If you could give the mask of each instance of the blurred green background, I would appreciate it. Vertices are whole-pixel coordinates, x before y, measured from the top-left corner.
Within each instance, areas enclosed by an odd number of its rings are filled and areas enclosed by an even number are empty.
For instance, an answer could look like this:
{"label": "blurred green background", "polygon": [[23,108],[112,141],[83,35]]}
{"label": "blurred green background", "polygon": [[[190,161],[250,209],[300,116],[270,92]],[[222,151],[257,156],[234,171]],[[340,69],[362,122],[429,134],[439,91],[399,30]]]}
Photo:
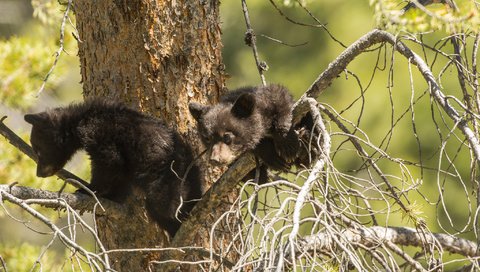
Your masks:
{"label": "blurred green background", "polygon": [[[387,174],[406,178],[393,185],[406,188],[418,182],[421,186],[407,195],[413,211],[426,220],[431,231],[457,233],[467,238],[474,239],[471,217],[474,210],[473,186],[470,182],[470,155],[459,132],[449,133],[450,121],[443,121],[441,112],[433,105],[427,92],[428,87],[417,71],[404,59],[387,47],[379,51],[364,53],[348,66],[348,72],[344,73],[319,97],[319,101],[329,105],[347,119],[357,124],[373,143],[387,151],[390,156],[444,170],[458,172],[458,176],[439,174],[435,171],[412,166],[399,167],[397,163],[385,159],[378,162]],[[59,29],[64,8],[55,1],[45,0],[0,0],[0,116],[7,115],[6,124],[27,140],[29,127],[23,122],[23,114],[65,104],[82,99],[76,41],[71,34],[75,30],[67,25],[65,50],[43,93],[36,95],[54,60],[54,54],[58,49]],[[260,58],[268,63],[269,69],[265,74],[268,82],[281,83],[290,89],[295,98],[299,98],[323,71],[344,49],[341,43],[348,46],[379,24],[378,11],[368,1],[336,0],[306,1],[307,7],[340,43],[333,40],[323,28],[303,26],[288,22],[267,0],[248,1],[252,25],[256,33]],[[245,24],[240,1],[223,1],[221,7],[224,61],[229,78],[226,85],[231,89],[247,85],[257,85],[261,83],[251,50],[244,42]],[[0,209],[0,254],[14,271],[27,271],[41,253],[41,247],[50,241],[51,236],[33,232],[23,225],[41,228],[31,218],[6,203],[4,209]],[[58,191],[63,183],[54,178],[40,179],[35,177],[35,164],[2,139],[0,143],[0,183],[17,182],[21,185]],[[329,127],[332,131],[334,165],[339,171],[365,178],[360,160],[350,144],[342,143],[346,139],[332,122]],[[433,68],[447,94],[460,97],[456,71],[453,66],[445,67],[448,60],[413,43],[409,43]],[[318,24],[294,1],[276,1],[282,11],[291,19],[306,24]],[[79,155],[66,168],[88,180],[88,168],[84,155]],[[57,254],[45,257],[52,270],[68,270],[63,262],[64,248],[56,245]],[[448,29],[444,27],[434,32],[425,33],[422,37],[424,42],[432,45],[448,35]],[[413,225],[400,213],[380,216],[384,220],[383,225]],[[405,1],[387,1],[393,9],[401,9]],[[21,219],[19,223],[5,214],[6,209]],[[452,45],[446,42],[441,51],[452,53]],[[441,5],[433,5],[431,10],[442,12],[446,9]],[[418,16],[417,11],[411,11],[405,18]],[[438,202],[443,187],[444,202]],[[272,41],[265,36],[280,40],[285,44]],[[389,29],[402,34],[404,29]],[[383,209],[383,201],[375,209]],[[450,224],[445,210],[452,219]]]}

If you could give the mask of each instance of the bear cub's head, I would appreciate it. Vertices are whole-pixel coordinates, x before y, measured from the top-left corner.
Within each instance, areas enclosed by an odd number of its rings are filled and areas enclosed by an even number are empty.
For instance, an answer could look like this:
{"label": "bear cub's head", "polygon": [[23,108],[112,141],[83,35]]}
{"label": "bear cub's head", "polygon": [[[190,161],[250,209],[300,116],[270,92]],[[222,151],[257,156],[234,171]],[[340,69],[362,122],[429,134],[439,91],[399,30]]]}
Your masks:
{"label": "bear cub's head", "polygon": [[223,101],[213,106],[208,106],[199,104],[193,102],[189,104],[189,109],[193,117],[198,123],[198,130],[202,141],[209,151],[209,157],[211,162],[217,164],[229,164],[245,151],[254,149],[264,135],[267,128],[262,123],[262,118],[256,106],[256,99],[254,93],[243,93],[233,102]]}
{"label": "bear cub's head", "polygon": [[37,177],[46,177],[51,176],[63,168],[73,154],[78,148],[69,129],[65,128],[61,125],[60,119],[57,112],[53,111],[49,112],[43,112],[35,114],[26,114],[24,117],[25,121],[33,125],[31,132],[30,140],[37,159]]}

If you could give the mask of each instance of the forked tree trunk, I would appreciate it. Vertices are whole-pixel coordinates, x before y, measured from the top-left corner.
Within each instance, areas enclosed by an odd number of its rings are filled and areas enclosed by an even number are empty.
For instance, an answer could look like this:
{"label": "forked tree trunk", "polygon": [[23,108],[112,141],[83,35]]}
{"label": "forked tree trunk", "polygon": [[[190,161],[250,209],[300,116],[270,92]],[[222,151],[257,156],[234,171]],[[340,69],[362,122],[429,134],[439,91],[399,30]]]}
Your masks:
{"label": "forked tree trunk", "polygon": [[[77,0],[74,7],[79,35],[79,53],[84,96],[101,96],[126,102],[136,108],[164,119],[166,123],[178,130],[194,148],[198,155],[200,145],[194,129],[195,123],[188,111],[188,102],[193,101],[212,103],[217,101],[224,88],[224,66],[222,62],[221,51],[222,46],[219,23],[219,1],[213,0],[196,1],[182,0],[171,1],[153,0],[105,0],[99,1]],[[129,211],[123,218],[98,217],[98,232],[107,249],[167,247],[169,243],[167,236],[145,214],[143,193],[139,191],[125,203]],[[123,271],[137,271],[146,270],[149,261],[161,258],[159,253],[121,253],[110,256],[113,269]],[[205,245],[203,239],[208,239],[208,233],[199,233],[197,241],[184,241],[192,245]],[[214,175],[210,172],[205,179],[210,185]]]}

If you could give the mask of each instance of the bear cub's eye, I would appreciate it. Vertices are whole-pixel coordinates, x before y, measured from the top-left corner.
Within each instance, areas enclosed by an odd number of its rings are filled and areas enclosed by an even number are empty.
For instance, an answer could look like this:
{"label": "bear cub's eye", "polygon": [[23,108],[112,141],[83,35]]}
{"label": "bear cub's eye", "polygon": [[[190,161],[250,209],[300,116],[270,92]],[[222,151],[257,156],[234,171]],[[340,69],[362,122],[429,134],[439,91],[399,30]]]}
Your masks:
{"label": "bear cub's eye", "polygon": [[229,145],[232,143],[234,135],[231,133],[228,132],[224,134],[223,137],[222,141],[226,144]]}

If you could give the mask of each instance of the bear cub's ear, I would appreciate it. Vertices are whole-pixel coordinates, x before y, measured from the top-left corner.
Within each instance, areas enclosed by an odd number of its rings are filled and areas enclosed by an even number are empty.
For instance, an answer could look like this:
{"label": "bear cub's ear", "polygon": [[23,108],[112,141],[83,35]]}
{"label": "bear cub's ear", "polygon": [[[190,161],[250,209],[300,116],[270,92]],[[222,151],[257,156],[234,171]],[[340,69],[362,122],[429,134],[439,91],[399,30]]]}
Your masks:
{"label": "bear cub's ear", "polygon": [[255,107],[256,102],[254,94],[250,93],[245,93],[241,95],[240,95],[235,102],[231,110],[232,113],[235,117],[240,118],[247,118],[251,116]]}
{"label": "bear cub's ear", "polygon": [[194,119],[198,121],[210,108],[210,106],[206,106],[198,103],[192,102],[190,103],[189,104],[189,110],[192,115],[194,118]]}
{"label": "bear cub's ear", "polygon": [[33,125],[38,125],[43,126],[41,125],[46,125],[49,123],[48,116],[47,114],[43,113],[39,113],[37,114],[27,114],[24,116],[24,120],[28,123],[32,124]]}

